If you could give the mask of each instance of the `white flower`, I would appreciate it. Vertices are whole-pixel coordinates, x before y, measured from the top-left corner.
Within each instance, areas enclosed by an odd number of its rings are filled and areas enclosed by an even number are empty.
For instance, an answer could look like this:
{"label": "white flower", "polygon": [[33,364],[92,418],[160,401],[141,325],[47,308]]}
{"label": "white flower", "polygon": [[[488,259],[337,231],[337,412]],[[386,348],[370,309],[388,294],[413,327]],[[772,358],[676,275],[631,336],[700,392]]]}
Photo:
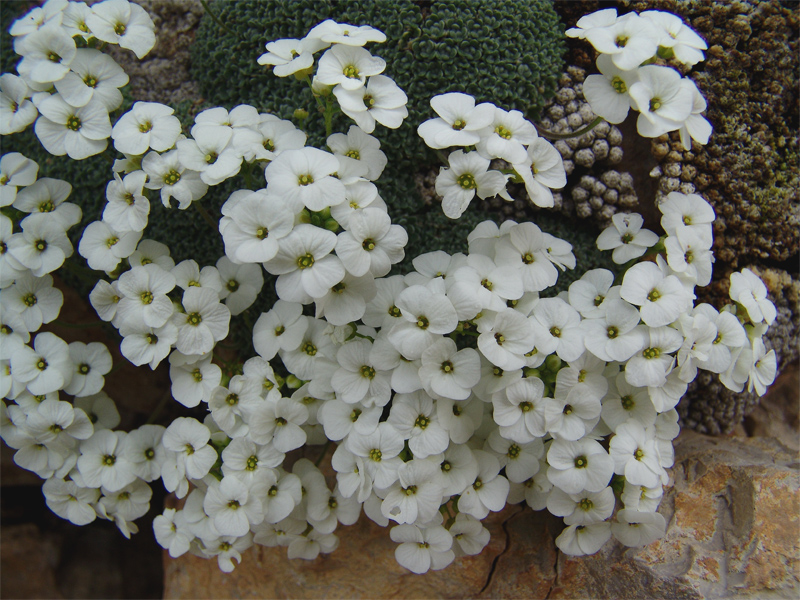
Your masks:
{"label": "white flower", "polygon": [[569,362],[577,360],[584,353],[583,340],[583,332],[580,326],[581,319],[579,313],[566,302],[559,298],[544,298],[539,301],[533,311],[532,323],[536,340],[535,345],[539,352],[548,355],[555,352],[563,360]]}
{"label": "white flower", "polygon": [[774,382],[777,372],[777,362],[776,355],[774,350],[766,351],[766,348],[761,338],[757,338],[753,340],[752,353],[752,362],[748,382],[748,391],[752,392],[754,390],[759,396],[763,396],[768,386]]}
{"label": "white flower", "polygon": [[452,332],[458,324],[458,317],[455,309],[444,293],[444,283],[437,284],[435,279],[429,286],[414,285],[403,290],[397,298],[395,303],[402,313],[402,320],[393,326],[388,335],[388,339],[401,353],[405,358],[413,360],[421,357],[425,349],[436,340],[436,336]]}
{"label": "white flower", "polygon": [[345,269],[338,257],[330,254],[336,243],[336,235],[329,231],[307,224],[300,224],[281,240],[277,255],[265,264],[265,268],[271,273],[279,275],[276,285],[276,291],[281,299],[292,302],[308,303],[313,298],[321,298],[336,284],[341,281],[345,274]]}
{"label": "white flower", "polygon": [[683,313],[690,309],[694,294],[682,285],[679,279],[673,275],[665,276],[657,265],[651,262],[637,263],[625,273],[620,294],[623,299],[640,307],[641,318],[644,323],[652,327],[659,327],[672,323]]}
{"label": "white flower", "polygon": [[715,219],[714,209],[700,196],[696,194],[690,194],[686,195],[678,192],[670,192],[667,196],[658,206],[663,215],[661,221],[662,226],[669,235],[675,235],[679,226],[691,227],[704,240],[706,247],[711,247],[713,236],[711,225]]}
{"label": "white flower", "polygon": [[690,115],[693,108],[694,88],[688,79],[682,78],[680,74],[672,68],[653,65],[648,65],[638,69],[639,81],[631,86],[629,92],[633,105],[640,113],[637,122],[637,131],[644,137],[657,137],[666,132],[679,129]]}
{"label": "white flower", "polygon": [[171,349],[177,338],[178,332],[175,325],[168,321],[162,327],[151,327],[139,322],[125,322],[120,325],[120,334],[124,336],[120,348],[123,355],[137,367],[147,363],[153,370],[170,353]]}
{"label": "white flower", "polygon": [[489,512],[499,512],[505,506],[510,487],[508,479],[500,475],[500,463],[494,455],[481,450],[475,450],[473,453],[478,463],[478,474],[474,482],[465,489],[458,501],[458,510],[481,520],[487,516]]}
{"label": "white flower", "polygon": [[60,389],[69,384],[72,377],[73,367],[66,342],[49,332],[38,333],[34,341],[34,350],[26,345],[20,347],[20,351],[11,357],[11,367],[15,379],[26,384],[29,392],[35,395],[43,395]]}
{"label": "white flower", "polygon": [[17,193],[17,188],[22,187],[29,186],[35,182],[38,174],[38,164],[19,153],[15,152],[11,152],[3,155],[0,159],[0,206],[7,206],[11,205],[15,202]]}
{"label": "white flower", "polygon": [[522,483],[535,475],[540,470],[540,460],[544,454],[544,448],[540,439],[536,439],[529,443],[519,444],[503,437],[498,430],[494,430],[490,435],[483,449],[493,452],[499,460],[501,468],[505,468],[506,476],[511,482]]}
{"label": "white flower", "polygon": [[508,111],[495,107],[494,120],[481,134],[481,139],[476,146],[477,151],[485,158],[489,159],[500,158],[512,164],[524,161],[526,151],[524,147],[534,142],[538,135],[534,126],[524,118],[521,112],[516,110]]}
{"label": "white flower", "polygon": [[165,449],[177,454],[178,463],[182,466],[187,477],[194,479],[203,479],[217,459],[217,452],[208,443],[210,436],[208,428],[193,418],[180,417],[175,419],[165,431],[162,440]]}
{"label": "white flower", "polygon": [[19,36],[21,40],[28,34],[37,30],[46,24],[52,22],[56,25],[61,25],[63,14],[68,4],[68,0],[49,0],[40,7],[35,7],[23,16],[14,21],[9,30],[10,35],[15,36]]}
{"label": "white flower", "polygon": [[397,129],[408,115],[406,104],[408,99],[406,95],[395,83],[392,79],[383,75],[376,75],[369,78],[365,87],[350,91],[340,86],[336,86],[333,90],[343,113],[352,118],[365,133],[373,133],[376,121],[389,129]]}
{"label": "white flower", "polygon": [[679,16],[665,11],[649,10],[641,13],[641,17],[649,19],[654,25],[661,35],[658,41],[660,47],[671,49],[677,59],[688,66],[692,66],[704,59],[704,55],[702,51],[708,48],[707,43],[695,32],[689,27],[685,25]]}
{"label": "white flower", "polygon": [[13,205],[17,209],[29,213],[49,213],[60,221],[65,230],[70,228],[80,222],[82,215],[81,210],[77,205],[63,201],[71,194],[72,186],[65,181],[48,178],[42,178],[20,191]]}
{"label": "white flower", "polygon": [[54,22],[48,23],[39,29],[30,33],[15,43],[15,51],[24,57],[18,66],[18,72],[26,78],[35,83],[45,84],[57,81],[65,76],[76,53],[76,45],[71,36],[58,23]]}
{"label": "white flower", "polygon": [[630,359],[625,367],[626,380],[632,385],[639,387],[659,387],[665,385],[667,375],[674,361],[674,357],[670,353],[674,352],[680,348],[684,340],[683,336],[676,330],[670,327],[662,326],[660,327],[650,327],[648,333],[649,337],[644,344],[644,348]]}
{"label": "white flower", "polygon": [[597,441],[587,438],[576,441],[557,439],[553,441],[547,454],[547,460],[550,466],[547,471],[547,477],[556,486],[568,494],[576,494],[583,491],[598,492],[607,487],[614,472],[614,461]]}
{"label": "white flower", "polygon": [[254,442],[261,444],[271,443],[275,449],[281,452],[288,452],[305,444],[308,434],[299,426],[308,421],[308,411],[305,406],[288,398],[281,397],[277,390],[272,390],[265,400],[254,405],[252,413],[249,417],[250,435]]}
{"label": "white flower", "polygon": [[612,515],[615,505],[614,493],[611,487],[607,487],[597,493],[568,494],[555,487],[547,499],[547,508],[553,515],[563,517],[566,525],[586,525],[603,521]]}
{"label": "white flower", "polygon": [[233,128],[214,125],[208,125],[198,122],[191,130],[192,139],[182,139],[177,141],[178,157],[182,165],[188,169],[198,172],[203,182],[209,185],[217,185],[223,181],[238,174],[242,161],[242,154],[232,142]]}
{"label": "white flower", "polygon": [[397,470],[404,463],[398,456],[404,445],[404,439],[391,424],[385,422],[380,424],[371,434],[359,434],[353,430],[349,435],[346,442],[347,449],[356,456],[362,458],[366,474],[374,483],[377,488],[387,488],[397,480]]}
{"label": "white flower", "polygon": [[178,329],[178,336],[176,342],[176,348],[181,352],[188,355],[202,355],[211,351],[216,343],[227,336],[230,317],[230,310],[224,305],[220,304],[218,293],[211,289],[192,287],[185,291],[182,299],[183,313],[178,312],[172,316],[172,320]]}
{"label": "white flower", "polygon": [[478,555],[488,543],[490,539],[490,532],[482,525],[480,521],[467,514],[459,513],[456,517],[455,522],[450,526],[449,531],[452,536],[455,543],[453,547],[455,552],[466,555]]}
{"label": "white flower", "polygon": [[6,135],[22,131],[35,121],[38,115],[37,109],[29,98],[30,93],[28,87],[22,78],[10,73],[0,75],[0,134]]}
{"label": "white flower", "polygon": [[611,538],[611,524],[605,521],[584,525],[573,524],[564,529],[556,539],[555,542],[559,550],[570,556],[580,556],[594,554]]}
{"label": "white flower", "polygon": [[463,214],[472,199],[477,194],[482,199],[499,194],[504,197],[507,176],[496,170],[487,171],[491,162],[476,152],[465,153],[459,150],[450,154],[448,158],[450,169],[442,168],[436,179],[435,187],[437,194],[443,197],[442,206],[445,215],[452,219],[457,219]]}
{"label": "white flower", "polygon": [[74,342],[69,345],[70,358],[75,367],[70,383],[63,388],[66,393],[79,397],[92,395],[100,391],[104,384],[104,376],[111,370],[112,364],[111,355],[104,344],[97,342],[86,344],[79,342]]}
{"label": "white flower", "polygon": [[415,573],[420,574],[428,572],[430,569],[437,570],[443,569],[453,561],[455,556],[452,550],[452,535],[440,525],[435,525],[422,528],[412,524],[403,524],[393,527],[390,533],[392,540],[400,544],[395,551],[395,558],[400,565]]}
{"label": "white flower", "polygon": [[273,71],[276,76],[285,77],[310,68],[313,64],[313,53],[325,47],[318,40],[310,39],[299,40],[295,39],[282,39],[266,43],[267,52],[261,55],[256,61],[261,65],[274,66]]}
{"label": "white flower", "polygon": [[351,405],[360,404],[359,408],[376,406],[380,407],[384,406],[389,402],[391,395],[391,389],[389,381],[389,374],[376,368],[370,358],[372,344],[367,340],[355,339],[339,347],[336,357],[339,367],[333,375],[331,382],[337,398]]}
{"label": "white flower", "polygon": [[545,241],[541,230],[533,223],[527,222],[513,225],[509,232],[509,236],[501,239],[497,244],[495,262],[500,266],[508,265],[516,268],[523,283],[523,291],[540,292],[556,283],[558,276],[558,270],[548,258],[545,249]]}
{"label": "white flower", "polygon": [[614,24],[617,20],[617,13],[615,8],[610,8],[596,11],[590,14],[582,16],[576,23],[576,27],[568,29],[566,32],[567,37],[573,38],[584,39],[586,32],[590,29],[597,27],[606,27]]}
{"label": "white flower", "polygon": [[536,438],[542,437],[546,434],[545,417],[544,384],[539,378],[529,377],[515,382],[491,396],[494,409],[493,416],[494,420],[500,427],[500,433],[505,437],[519,443],[530,443]]}
{"label": "white flower", "polygon": [[161,199],[164,206],[170,208],[170,198],[174,197],[179,203],[179,210],[185,210],[194,201],[203,197],[209,186],[201,179],[198,172],[185,168],[180,161],[178,150],[172,150],[160,155],[156,152],[149,152],[142,160],[142,168],[148,177],[145,187],[155,190],[160,190]]}
{"label": "white flower", "polygon": [[614,64],[620,69],[628,71],[636,68],[642,63],[656,54],[659,36],[655,28],[650,21],[641,17],[635,13],[628,13],[610,23],[605,23],[601,26],[595,25],[585,31],[585,38],[601,53],[611,55]]}
{"label": "white flower", "polygon": [[7,250],[18,263],[31,270],[34,276],[39,277],[56,270],[62,265],[65,259],[73,254],[73,249],[62,222],[57,218],[53,218],[44,213],[35,213],[22,220],[21,224],[23,232],[12,235],[8,242]]}
{"label": "white flower", "polygon": [[682,144],[686,150],[691,150],[691,140],[694,140],[703,145],[707,144],[712,131],[712,126],[701,114],[706,111],[707,104],[705,99],[693,81],[689,80],[694,93],[691,113],[682,126],[679,131]]}
{"label": "white flower", "polygon": [[602,53],[597,59],[597,66],[602,75],[589,75],[584,82],[584,94],[594,113],[615,124],[624,121],[631,107],[631,100],[628,92],[631,86],[638,81],[637,70],[628,71],[620,69],[614,65],[611,56]]}
{"label": "white flower", "polygon": [[331,154],[315,148],[309,147],[297,150],[285,150],[266,167],[265,176],[270,192],[282,197],[283,201],[288,204],[292,211],[299,212],[304,205],[311,211],[320,211],[327,207],[338,205],[345,200],[345,189],[341,181],[332,176],[339,168],[339,161]]}
{"label": "white flower", "polygon": [[439,481],[439,470],[436,465],[428,461],[416,459],[405,463],[398,469],[398,480],[389,487],[381,507],[381,511],[384,516],[399,523],[426,523],[432,521],[436,515],[442,498],[442,487]]}
{"label": "white flower", "polygon": [[107,43],[118,44],[122,47],[133,51],[139,59],[145,56],[155,44],[156,40],[154,31],[155,27],[147,12],[140,6],[126,0],[106,0],[92,6],[92,14],[86,17],[87,25],[95,37]]}
{"label": "white flower", "polygon": [[434,401],[421,390],[410,394],[396,394],[393,400],[388,420],[404,438],[408,440],[409,448],[414,456],[419,459],[437,455],[447,449],[449,442],[449,436],[439,421]]}
{"label": "white flower", "polygon": [[124,294],[120,301],[118,310],[121,318],[130,324],[140,322],[149,327],[160,327],[166,323],[174,312],[173,304],[166,294],[175,287],[175,277],[154,263],[143,266],[136,266],[122,275],[119,280],[119,290]]}
{"label": "white flower", "polygon": [[100,495],[100,490],[89,487],[79,487],[71,480],[66,481],[53,477],[45,481],[42,488],[48,507],[59,516],[70,521],[76,525],[85,525],[94,521],[97,515],[92,505],[97,501]]}
{"label": "white flower", "polygon": [[391,220],[387,213],[377,208],[368,207],[354,212],[350,217],[348,223],[348,230],[339,234],[336,244],[336,253],[342,261],[345,267],[352,275],[361,276],[370,273],[375,277],[382,277],[389,273],[391,265],[401,261],[405,255],[404,248],[408,240],[408,235],[403,227],[391,224]]}
{"label": "white flower", "polygon": [[264,516],[261,503],[255,494],[251,493],[247,485],[234,476],[228,474],[216,485],[209,486],[204,499],[203,506],[207,515],[212,518],[217,531],[222,535],[242,536],[250,531],[251,525],[255,525],[263,521]]}
{"label": "white flower", "polygon": [[147,176],[144,171],[136,171],[121,178],[118,173],[114,174],[115,179],[108,184],[106,190],[106,197],[108,201],[103,212],[103,220],[111,227],[118,231],[141,231],[147,226],[150,207],[149,201],[143,194],[143,189]]}
{"label": "white flower", "polygon": [[315,79],[319,83],[332,86],[340,85],[345,90],[357,90],[365,85],[366,77],[378,75],[384,71],[386,64],[383,59],[373,56],[367,51],[360,47],[355,46],[335,45],[325,52],[320,59]]}
{"label": "white flower", "polygon": [[634,485],[641,485],[647,487],[654,487],[659,483],[662,470],[655,439],[649,436],[642,424],[635,420],[630,420],[619,425],[610,441],[609,453],[614,461],[615,473],[625,476],[626,481]]}
{"label": "white flower", "polygon": [[255,192],[240,199],[224,219],[231,219],[224,227],[220,225],[226,247],[226,255],[238,263],[253,263],[270,261],[277,253],[279,248],[278,241],[290,233],[294,223],[294,215],[286,206],[281,197]]}
{"label": "white flower", "polygon": [[181,133],[181,125],[179,120],[173,115],[174,109],[159,103],[147,102],[136,102],[130,110],[121,116],[113,128],[111,134],[116,149],[120,152],[131,155],[143,155],[149,148],[161,152],[172,149]]}
{"label": "white flower", "polygon": [[238,315],[252,305],[263,286],[264,281],[261,266],[254,264],[235,265],[227,256],[222,256],[215,264],[223,284],[219,299],[224,299],[233,316]]}
{"label": "white flower", "polygon": [[436,149],[442,149],[452,146],[467,146],[477,144],[481,138],[480,131],[490,125],[493,121],[496,107],[488,103],[484,103],[477,106],[473,97],[463,93],[454,92],[435,96],[430,101],[432,107],[439,117],[423,122],[418,128],[418,133],[429,147]]}
{"label": "white flower", "polygon": [[773,323],[777,315],[776,307],[767,297],[767,289],[762,280],[750,269],[745,268],[741,272],[730,274],[730,298],[744,307],[751,322],[755,324],[765,322],[769,325]]}
{"label": "white flower", "polygon": [[612,259],[616,264],[623,264],[644,254],[647,249],[655,245],[659,239],[658,235],[647,229],[642,229],[644,218],[639,213],[615,213],[612,218],[612,225],[608,226],[597,238],[597,246],[599,250],[613,250]]}
{"label": "white flower", "polygon": [[4,308],[9,308],[20,315],[27,330],[31,332],[36,331],[45,323],[53,321],[58,315],[63,302],[63,295],[61,291],[53,287],[53,278],[49,275],[37,278],[27,270],[21,276],[17,277],[13,285],[3,289],[3,302]]}
{"label": "white flower", "polygon": [[386,35],[382,32],[376,29],[366,25],[362,26],[356,26],[344,23],[337,23],[331,19],[327,19],[312,28],[304,39],[308,40],[315,39],[326,44],[341,44],[349,46],[363,46],[368,42],[374,42],[381,43],[386,41]]}
{"label": "white flower", "polygon": [[85,258],[92,269],[110,272],[116,268],[122,259],[131,256],[142,236],[142,231],[129,231],[119,232],[115,230],[104,221],[96,221],[89,224],[84,231],[78,248],[79,254]]}
{"label": "white flower", "polygon": [[[532,350],[536,334],[533,321],[511,308],[505,308],[496,314],[493,320],[479,327],[478,347],[483,355],[493,364],[504,370],[511,371],[521,368],[527,364],[524,355]],[[490,329],[485,326],[491,324]]]}
{"label": "white flower", "polygon": [[706,240],[693,228],[680,224],[676,229],[676,234],[668,236],[664,242],[667,253],[667,261],[671,269],[676,273],[680,273],[691,281],[696,282],[697,286],[704,287],[710,283],[712,274],[712,265],[715,261],[713,254]]}
{"label": "white flower", "polygon": [[359,126],[350,126],[346,135],[341,133],[332,134],[327,140],[327,145],[336,156],[342,155],[359,161],[368,167],[367,178],[371,181],[378,179],[387,163],[386,155],[380,149],[380,142],[375,138],[366,134]]}
{"label": "white flower", "polygon": [[48,152],[56,156],[66,155],[75,160],[80,160],[99,153],[106,149],[108,138],[112,131],[107,110],[99,101],[95,100],[79,108],[70,107],[59,95],[52,95],[37,106],[42,115],[36,120],[35,129],[37,137]]}
{"label": "white flower", "polygon": [[56,89],[65,101],[70,105],[76,107],[84,106],[94,99],[104,106],[107,112],[115,111],[122,104],[123,98],[119,89],[128,83],[129,78],[122,68],[109,56],[91,48],[79,48],[70,66],[70,71],[61,79],[55,82]]}
{"label": "white flower", "polygon": [[609,298],[602,304],[605,308],[605,314],[599,318],[584,319],[579,326],[584,332],[584,342],[586,349],[603,361],[626,361],[643,348],[645,341],[645,333],[643,328],[638,326],[640,322],[640,315],[638,310],[630,304],[618,298]]}
{"label": "white flower", "polygon": [[646,427],[654,424],[657,416],[655,408],[646,388],[637,388],[631,385],[626,381],[624,373],[619,373],[613,381],[614,385],[610,386],[610,390],[603,400],[602,411],[602,418],[612,431],[616,430],[618,426],[630,419],[636,420]]}
{"label": "white flower", "polygon": [[194,537],[188,530],[187,523],[183,511],[176,512],[176,509],[166,508],[162,514],[155,517],[153,521],[153,528],[156,539],[161,546],[168,551],[172,558],[176,558],[186,553],[189,549],[190,543]]}
{"label": "white flower", "polygon": [[95,431],[92,437],[81,443],[80,448],[81,454],[77,461],[77,467],[87,487],[103,487],[111,492],[117,492],[137,479],[127,455],[125,439],[128,434],[124,432],[116,432],[108,430]]}
{"label": "white flower", "polygon": [[628,509],[619,510],[616,516],[617,522],[610,524],[613,536],[626,546],[633,547],[638,547],[646,545],[664,536],[666,529],[666,522],[663,516],[656,512],[640,512]]}

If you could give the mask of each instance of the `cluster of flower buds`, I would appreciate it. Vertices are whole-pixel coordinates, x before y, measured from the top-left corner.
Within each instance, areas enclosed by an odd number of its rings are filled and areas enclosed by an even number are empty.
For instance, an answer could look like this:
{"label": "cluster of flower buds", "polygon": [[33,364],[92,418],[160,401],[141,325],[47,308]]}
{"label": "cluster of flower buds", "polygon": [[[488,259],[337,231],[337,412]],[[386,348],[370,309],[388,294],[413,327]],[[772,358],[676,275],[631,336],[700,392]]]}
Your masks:
{"label": "cluster of flower buds", "polygon": [[614,8],[601,10],[581,18],[576,27],[568,30],[566,36],[588,40],[600,54],[597,59],[597,67],[601,74],[588,76],[583,86],[584,95],[594,112],[611,123],[622,123],[631,108],[640,112],[637,122],[637,128],[640,135],[651,138],[673,131],[679,131],[682,143],[687,150],[691,149],[691,139],[703,145],[707,143],[712,130],[711,125],[702,115],[707,106],[704,98],[692,80],[682,76],[674,68],[653,64],[658,58],[675,59],[688,66],[692,66],[704,59],[705,41],[676,15],[662,11],[652,10],[641,13],[628,13],[618,17]]}
{"label": "cluster of flower buds", "polygon": [[56,156],[68,155],[72,159],[80,160],[104,151],[112,131],[109,114],[121,106],[123,97],[119,89],[128,83],[128,77],[115,60],[98,49],[111,43],[131,50],[141,59],[155,44],[154,26],[145,9],[126,0],[106,0],[89,7],[86,3],[63,0],[48,0],[42,7],[34,9],[11,26],[15,52],[23,57],[17,67],[19,75],[3,74],[0,78],[0,134],[20,132],[35,121],[35,133],[47,151]]}
{"label": "cluster of flower buds", "polygon": [[[524,118],[518,110],[506,111],[490,103],[475,104],[475,99],[467,94],[455,92],[432,97],[431,106],[439,116],[424,122],[418,127],[418,132],[428,146],[434,149],[444,149],[452,147],[466,147],[469,151],[456,150],[449,155],[447,168],[442,168],[436,179],[435,187],[437,194],[443,197],[442,206],[445,215],[453,219],[459,218],[476,195],[482,199],[498,195],[509,201],[513,200],[506,191],[506,185],[512,174],[524,183],[530,199],[538,207],[551,207],[555,204],[551,189],[560,189],[566,185],[566,174],[560,154],[548,141],[538,136],[535,126]],[[490,170],[491,160],[500,159],[511,164],[511,171]]]}

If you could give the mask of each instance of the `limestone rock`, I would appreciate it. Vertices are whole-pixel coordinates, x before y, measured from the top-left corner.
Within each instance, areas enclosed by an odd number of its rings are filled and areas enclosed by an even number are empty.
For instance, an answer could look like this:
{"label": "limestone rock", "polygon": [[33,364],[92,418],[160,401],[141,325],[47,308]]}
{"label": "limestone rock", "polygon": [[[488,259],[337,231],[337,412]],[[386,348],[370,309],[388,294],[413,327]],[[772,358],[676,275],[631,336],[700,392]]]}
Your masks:
{"label": "limestone rock", "polygon": [[364,598],[476,597],[481,598],[796,598],[800,589],[800,478],[796,454],[772,438],[716,438],[685,431],[676,443],[676,464],[661,509],[669,525],[665,538],[644,548],[632,549],[611,542],[595,556],[576,558],[561,554],[553,543],[562,526],[553,516],[512,506],[486,520],[493,539],[480,556],[460,558],[444,570],[416,576],[397,565],[388,532],[363,517],[356,525],[339,529],[340,547],[333,553],[310,562],[288,560],[284,549],[257,547],[247,552],[233,574],[221,574],[215,562],[186,555],[175,561],[165,556],[165,598],[239,597],[244,598]]}

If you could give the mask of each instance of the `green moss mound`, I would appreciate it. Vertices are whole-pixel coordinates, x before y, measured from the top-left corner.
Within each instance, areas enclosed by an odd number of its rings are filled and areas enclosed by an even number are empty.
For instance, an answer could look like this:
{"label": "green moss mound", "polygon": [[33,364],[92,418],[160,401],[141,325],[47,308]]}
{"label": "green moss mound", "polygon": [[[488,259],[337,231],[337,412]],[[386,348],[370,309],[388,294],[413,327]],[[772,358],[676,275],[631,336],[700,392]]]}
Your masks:
{"label": "green moss mound", "polygon": [[[207,14],[201,23],[192,51],[193,73],[207,101],[230,108],[244,102],[289,119],[296,108],[305,108],[312,115],[309,130],[324,131],[313,98],[293,77],[278,78],[256,62],[267,42],[285,38],[302,38],[314,25],[328,18],[357,25],[371,25],[388,35],[385,44],[369,44],[370,51],[387,61],[386,73],[408,94],[409,117],[399,131],[379,132],[391,162],[402,161],[406,167],[430,156],[415,131],[418,124],[433,115],[428,102],[433,95],[459,90],[474,95],[478,101],[491,101],[506,109],[517,109],[535,119],[547,98],[554,94],[565,51],[563,26],[549,1],[509,0],[501,3],[478,0],[427,2],[363,0],[264,0],[229,2],[210,2],[210,10],[218,17],[219,23]],[[343,117],[335,130],[345,129],[350,120]],[[310,144],[320,146],[323,139],[311,137]]]}

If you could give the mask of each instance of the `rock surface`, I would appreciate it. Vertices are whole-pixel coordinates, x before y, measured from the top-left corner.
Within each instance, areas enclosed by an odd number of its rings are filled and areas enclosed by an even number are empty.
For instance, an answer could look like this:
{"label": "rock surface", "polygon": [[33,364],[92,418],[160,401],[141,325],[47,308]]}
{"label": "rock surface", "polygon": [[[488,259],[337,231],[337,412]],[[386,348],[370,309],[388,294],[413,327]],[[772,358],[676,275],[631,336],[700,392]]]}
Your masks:
{"label": "rock surface", "polygon": [[504,598],[796,598],[800,592],[800,475],[796,453],[772,438],[715,438],[685,431],[676,444],[676,465],[661,510],[669,525],[665,538],[645,548],[631,549],[610,542],[599,554],[578,559],[561,554],[553,543],[562,526],[555,517],[512,506],[486,520],[493,538],[482,555],[458,559],[443,571],[415,576],[397,565],[388,532],[362,517],[358,524],[338,530],[341,542],[336,552],[309,562],[288,560],[284,549],[256,547],[245,554],[242,564],[229,576],[219,572],[216,563],[188,555],[176,560],[165,557],[165,598],[318,598],[368,597],[372,598],[469,597]]}

